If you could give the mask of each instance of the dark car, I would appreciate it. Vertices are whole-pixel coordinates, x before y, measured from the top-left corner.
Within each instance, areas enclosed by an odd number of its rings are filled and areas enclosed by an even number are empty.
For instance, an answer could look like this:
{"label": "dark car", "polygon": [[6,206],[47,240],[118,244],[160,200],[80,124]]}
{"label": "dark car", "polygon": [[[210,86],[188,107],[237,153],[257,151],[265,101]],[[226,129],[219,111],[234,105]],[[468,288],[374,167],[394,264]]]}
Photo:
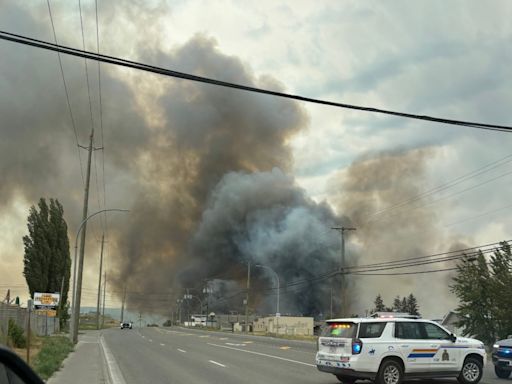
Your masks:
{"label": "dark car", "polygon": [[120,329],[126,329],[124,328],[131,329],[132,329],[132,323],[130,322],[121,322],[120,325]]}
{"label": "dark car", "polygon": [[493,346],[492,357],[492,361],[495,367],[495,372],[498,377],[505,379],[509,377],[512,370],[512,339],[509,335],[508,339],[501,340],[496,342]]}

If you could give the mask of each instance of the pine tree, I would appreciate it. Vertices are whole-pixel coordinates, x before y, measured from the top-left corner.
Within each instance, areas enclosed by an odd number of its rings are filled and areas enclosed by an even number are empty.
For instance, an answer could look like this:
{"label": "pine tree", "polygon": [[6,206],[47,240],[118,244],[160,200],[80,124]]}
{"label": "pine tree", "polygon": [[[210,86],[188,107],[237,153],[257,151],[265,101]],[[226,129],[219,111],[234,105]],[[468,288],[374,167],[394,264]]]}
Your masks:
{"label": "pine tree", "polygon": [[492,276],[483,253],[480,251],[476,258],[464,258],[457,266],[457,276],[453,279],[454,283],[451,287],[452,292],[455,293],[459,300],[459,305],[456,309],[461,319],[456,326],[464,328],[463,335],[467,336],[470,335],[484,342],[485,344],[490,345],[496,340],[496,325],[493,313],[495,306],[491,280]]}
{"label": "pine tree", "polygon": [[512,333],[512,296],[507,293],[512,285],[512,257],[509,243],[503,242],[500,249],[495,251],[490,260],[489,264],[492,276],[491,283],[491,294],[493,298],[492,315],[495,321],[497,337],[501,339],[505,338]]}
{"label": "pine tree", "polygon": [[420,316],[419,309],[418,305],[417,300],[413,294],[412,293],[407,297],[406,308],[405,312],[410,313],[408,314],[413,315]]}
{"label": "pine tree", "polygon": [[24,260],[24,274],[31,297],[37,292],[62,293],[58,310],[62,326],[67,317],[67,310],[65,310],[69,285],[71,262],[69,251],[69,242],[67,232],[67,225],[63,216],[64,212],[62,206],[58,200],[50,199],[49,206],[45,199],[41,198],[38,204],[38,210],[33,205],[30,209],[27,221],[28,235],[23,237],[25,251]]}
{"label": "pine tree", "polygon": [[407,298],[404,296],[401,301],[400,308],[400,312],[407,313],[408,313]]}
{"label": "pine tree", "polygon": [[386,308],[383,302],[383,300],[380,294],[378,294],[374,302],[374,308],[375,306],[374,312],[380,312],[385,311]]}
{"label": "pine tree", "polygon": [[401,310],[402,303],[400,299],[400,296],[396,296],[393,302],[393,311],[395,311],[400,312]]}

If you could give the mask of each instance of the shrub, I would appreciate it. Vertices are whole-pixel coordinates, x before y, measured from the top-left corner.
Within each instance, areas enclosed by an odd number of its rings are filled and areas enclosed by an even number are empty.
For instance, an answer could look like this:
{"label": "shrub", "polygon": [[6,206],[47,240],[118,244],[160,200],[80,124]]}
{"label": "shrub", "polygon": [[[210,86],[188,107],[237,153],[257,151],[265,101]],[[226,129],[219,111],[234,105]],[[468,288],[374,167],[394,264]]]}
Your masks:
{"label": "shrub", "polygon": [[8,334],[10,341],[14,347],[19,348],[25,348],[26,346],[26,339],[25,337],[23,328],[18,325],[13,319],[9,319],[8,328]]}

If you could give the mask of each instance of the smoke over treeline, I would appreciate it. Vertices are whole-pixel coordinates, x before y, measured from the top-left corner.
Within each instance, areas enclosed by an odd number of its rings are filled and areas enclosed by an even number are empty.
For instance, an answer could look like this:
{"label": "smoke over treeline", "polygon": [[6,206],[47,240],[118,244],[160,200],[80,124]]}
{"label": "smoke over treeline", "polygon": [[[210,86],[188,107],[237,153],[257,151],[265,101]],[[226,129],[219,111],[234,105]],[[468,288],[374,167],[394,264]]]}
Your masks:
{"label": "smoke over treeline", "polygon": [[[431,251],[436,241],[435,216],[427,210],[366,224],[364,215],[417,192],[429,151],[405,151],[359,160],[331,182],[332,204],[314,202],[293,178],[293,157],[289,142],[294,136],[308,128],[308,117],[303,107],[293,101],[145,74],[123,71],[102,65],[104,140],[100,140],[94,64],[90,63],[97,146],[104,144],[108,208],[130,208],[129,216],[109,216],[109,231],[112,290],[120,295],[125,286],[144,295],[128,295],[128,307],[169,311],[170,302],[182,294],[184,286],[201,290],[205,279],[213,277],[219,290],[213,295],[233,296],[231,301],[219,301],[216,305],[224,310],[242,308],[242,296],[234,294],[244,289],[247,263],[266,265],[278,273],[282,286],[306,280],[338,268],[339,236],[330,229],[336,225],[357,225],[358,229],[348,246],[349,262],[397,259]],[[0,110],[2,117],[0,210],[18,200],[30,204],[42,196],[56,197],[63,202],[72,238],[81,214],[82,185],[73,135],[55,54],[0,43],[8,53],[0,63],[4,83],[0,95]],[[199,35],[171,51],[163,51],[148,43],[131,47],[142,62],[247,85],[283,91],[285,87],[270,76],[258,76],[237,58],[223,54],[211,38]],[[282,292],[282,313],[323,314],[329,308],[331,280],[297,285]],[[83,145],[91,127],[82,60],[62,57],[80,141]],[[14,31],[51,40],[49,26],[40,22],[44,7],[29,12],[14,5],[0,16],[0,21]],[[264,312],[272,312],[273,291],[264,291],[274,285],[273,275],[264,269],[253,266],[254,306]],[[359,300],[366,299],[379,289],[374,283],[368,284],[351,279],[354,312],[363,308]],[[93,188],[90,211],[101,208],[101,188]],[[97,245],[92,231],[87,247],[88,259],[94,259]],[[12,13],[27,23],[14,26]],[[90,268],[86,279],[96,275]],[[95,154],[97,170],[101,157]]]}

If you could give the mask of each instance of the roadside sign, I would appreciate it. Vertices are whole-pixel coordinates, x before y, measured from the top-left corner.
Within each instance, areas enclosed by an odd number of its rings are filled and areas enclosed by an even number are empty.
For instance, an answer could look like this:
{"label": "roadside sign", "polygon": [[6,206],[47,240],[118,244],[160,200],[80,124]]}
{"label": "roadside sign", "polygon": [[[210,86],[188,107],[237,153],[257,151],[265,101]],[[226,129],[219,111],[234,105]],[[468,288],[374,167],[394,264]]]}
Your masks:
{"label": "roadside sign", "polygon": [[60,298],[60,294],[56,293],[45,293],[35,292],[34,295],[34,305],[36,309],[51,309],[56,308],[59,304]]}
{"label": "roadside sign", "polygon": [[57,311],[53,309],[48,309],[40,310],[42,309],[37,309],[35,312],[39,315],[43,316],[52,317],[56,317],[57,313]]}

